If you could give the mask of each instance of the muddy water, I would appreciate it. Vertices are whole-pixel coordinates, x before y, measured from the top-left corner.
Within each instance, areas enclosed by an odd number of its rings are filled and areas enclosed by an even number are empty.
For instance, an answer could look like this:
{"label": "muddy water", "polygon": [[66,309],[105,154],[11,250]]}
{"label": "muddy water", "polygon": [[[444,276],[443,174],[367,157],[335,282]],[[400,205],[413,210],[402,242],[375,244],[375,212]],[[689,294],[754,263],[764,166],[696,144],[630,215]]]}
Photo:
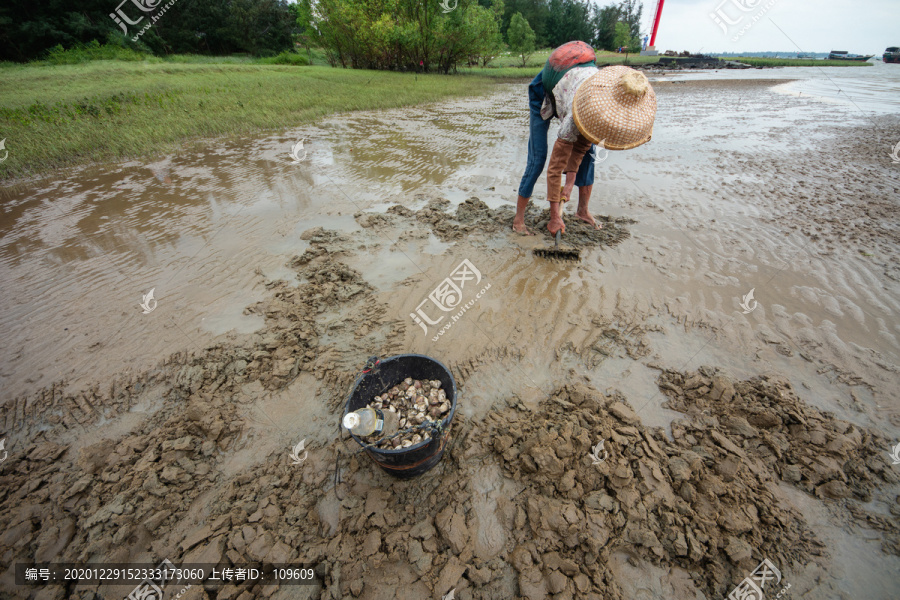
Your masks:
{"label": "muddy water", "polygon": [[[896,119],[883,117],[876,133],[855,108],[779,93],[768,81],[689,82],[658,82],[659,108],[653,142],[631,153],[613,153],[598,167],[592,202],[593,213],[632,219],[629,238],[614,247],[587,248],[578,264],[536,260],[530,250],[551,243],[544,234],[525,239],[506,232],[528,143],[522,85],[508,85],[494,96],[376,114],[357,113],[272,137],[215,142],[206,152],[170,157],[154,163],[85,169],[74,176],[42,182],[5,198],[0,231],[0,353],[2,394],[5,401],[64,378],[72,389],[147,369],[177,351],[201,352],[208,344],[264,336],[264,318],[243,309],[269,296],[267,285],[278,278],[299,284],[288,262],[312,246],[302,233],[317,226],[339,232],[347,241],[333,246],[339,260],[360,272],[402,328],[382,346],[434,356],[448,364],[461,383],[460,415],[478,422],[511,395],[532,410],[561,383],[581,376],[601,391],[619,389],[646,425],[668,428],[678,413],[665,408],[656,380],[660,366],[689,372],[703,365],[720,366],[739,379],[772,372],[788,377],[801,399],[842,419],[900,438],[900,279],[896,211],[898,174],[880,148],[900,131]],[[304,375],[283,391],[246,390],[237,414],[246,422],[248,439],[266,440],[261,447],[248,444],[229,457],[221,472],[228,478],[253,465],[260,453],[305,438],[324,445],[336,431],[318,385]],[[501,228],[443,235],[421,220],[387,212],[395,204],[416,211],[441,198],[450,200],[449,212],[472,195],[497,210]],[[486,557],[505,544],[507,534],[494,522],[496,498],[517,492],[488,465],[471,479],[474,516],[483,526],[474,551]],[[897,559],[852,538],[840,552],[893,567],[833,584],[851,597],[887,598]],[[466,313],[441,312],[427,296],[466,259],[481,275],[462,290]],[[350,316],[338,308],[315,317],[325,327],[319,343],[352,349],[361,335],[341,327]],[[687,588],[681,573],[672,570],[666,585],[635,585],[632,597],[656,597]],[[329,495],[320,504],[321,521],[336,531],[340,506]],[[824,537],[847,536],[838,520],[817,520]],[[293,142],[306,137],[307,158],[297,165],[287,155]],[[419,308],[440,322],[423,331],[409,316]],[[358,357],[341,355],[339,367],[351,373],[368,357],[361,349]],[[146,315],[138,304],[152,287],[158,304]],[[617,559],[609,567],[624,577],[630,573],[627,562]],[[754,297],[745,313],[740,300],[753,289]],[[533,201],[543,208],[543,178]]]}

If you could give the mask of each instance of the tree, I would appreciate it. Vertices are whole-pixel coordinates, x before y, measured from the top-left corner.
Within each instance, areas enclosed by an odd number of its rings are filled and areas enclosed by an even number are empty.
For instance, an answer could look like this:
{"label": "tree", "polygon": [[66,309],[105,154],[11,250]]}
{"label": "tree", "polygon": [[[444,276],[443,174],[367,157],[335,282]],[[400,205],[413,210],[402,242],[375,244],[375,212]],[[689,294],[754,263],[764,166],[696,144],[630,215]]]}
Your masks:
{"label": "tree", "polygon": [[629,28],[629,34],[631,38],[640,38],[640,25],[643,7],[642,3],[638,0],[623,0],[619,6],[619,10],[620,14],[619,19],[624,22]]}
{"label": "tree", "polygon": [[508,31],[508,40],[510,48],[514,53],[520,55],[523,61],[523,67],[527,66],[527,59],[535,52],[535,34],[528,22],[520,13],[516,13],[511,19]]}
{"label": "tree", "polygon": [[546,32],[547,43],[552,47],[556,47],[573,40],[579,40],[591,43],[593,36],[591,21],[591,7],[586,1],[578,0],[550,0]]}
{"label": "tree", "polygon": [[488,62],[496,53],[502,43],[498,25],[504,4],[498,0],[488,8],[473,0],[459,0],[455,8],[445,13],[440,2],[423,2],[419,0],[316,0],[312,5],[312,23],[331,60],[346,67],[381,69],[394,69],[451,72],[463,60]]}
{"label": "tree", "polygon": [[509,26],[514,14],[521,13],[535,33],[536,45],[539,47],[546,47],[549,43],[547,35],[547,25],[550,14],[549,4],[548,0],[506,0],[506,4],[503,22],[501,26],[501,30],[508,40]]}
{"label": "tree", "polygon": [[491,11],[477,11],[473,12],[473,28],[477,34],[469,54],[470,58],[470,64],[480,62],[482,67],[486,67],[489,62],[503,49],[504,45],[502,34],[500,28],[504,11],[504,0],[494,0],[489,7],[480,6]]}
{"label": "tree", "polygon": [[308,57],[310,64],[312,63],[311,52],[311,45],[316,42],[318,33],[314,26],[311,0],[299,0],[293,7],[298,35],[298,40],[307,50]]}
{"label": "tree", "polygon": [[632,40],[629,27],[624,21],[620,21],[615,24],[615,36],[614,43],[616,49],[623,47],[630,47]]}
{"label": "tree", "polygon": [[593,45],[596,49],[609,50],[613,50],[617,47],[615,42],[616,32],[616,24],[619,20],[620,13],[619,9],[615,4],[601,8],[595,8],[594,15],[592,19],[593,31],[594,29]]}

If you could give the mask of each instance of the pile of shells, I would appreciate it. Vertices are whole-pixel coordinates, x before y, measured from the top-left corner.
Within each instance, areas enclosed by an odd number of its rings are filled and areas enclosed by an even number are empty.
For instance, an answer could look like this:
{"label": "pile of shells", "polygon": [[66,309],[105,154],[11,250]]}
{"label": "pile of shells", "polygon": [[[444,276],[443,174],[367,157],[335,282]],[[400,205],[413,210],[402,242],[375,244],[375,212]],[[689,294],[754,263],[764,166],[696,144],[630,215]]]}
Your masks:
{"label": "pile of shells", "polygon": [[[400,417],[399,424],[400,430],[423,424],[427,421],[440,422],[452,407],[439,380],[417,380],[407,377],[402,382],[375,396],[368,406],[375,409],[397,413]],[[430,439],[429,430],[419,430],[402,434],[387,440],[383,440],[377,446],[384,448],[405,448]],[[375,443],[378,438],[368,438],[366,443]]]}

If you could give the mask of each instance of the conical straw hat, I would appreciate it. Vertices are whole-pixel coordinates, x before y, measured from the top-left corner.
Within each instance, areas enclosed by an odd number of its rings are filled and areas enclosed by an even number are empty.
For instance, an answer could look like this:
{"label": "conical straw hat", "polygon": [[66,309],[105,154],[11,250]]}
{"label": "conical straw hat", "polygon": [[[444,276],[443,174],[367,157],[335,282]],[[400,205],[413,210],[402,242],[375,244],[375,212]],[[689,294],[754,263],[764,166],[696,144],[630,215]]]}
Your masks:
{"label": "conical straw hat", "polygon": [[573,117],[580,132],[594,144],[602,143],[605,148],[611,150],[625,150],[634,148],[650,141],[656,110],[656,99],[654,91],[645,75],[629,67],[623,66],[610,66],[602,69],[581,84],[577,90],[573,104]]}

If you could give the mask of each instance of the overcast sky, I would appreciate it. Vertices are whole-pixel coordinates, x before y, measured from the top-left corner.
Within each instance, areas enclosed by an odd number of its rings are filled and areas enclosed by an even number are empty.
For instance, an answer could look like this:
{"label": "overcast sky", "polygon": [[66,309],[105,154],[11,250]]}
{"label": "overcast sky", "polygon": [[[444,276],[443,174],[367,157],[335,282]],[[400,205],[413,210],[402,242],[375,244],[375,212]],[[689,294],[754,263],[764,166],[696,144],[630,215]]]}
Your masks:
{"label": "overcast sky", "polygon": [[[657,50],[688,50],[694,52],[741,52],[784,51],[825,52],[842,49],[857,54],[881,54],[887,46],[900,46],[900,0],[666,0],[656,41]],[[656,0],[644,0],[645,28],[650,33],[650,21],[656,6]],[[727,29],[727,34],[710,15],[716,13]],[[753,16],[760,16],[754,24]]]}

